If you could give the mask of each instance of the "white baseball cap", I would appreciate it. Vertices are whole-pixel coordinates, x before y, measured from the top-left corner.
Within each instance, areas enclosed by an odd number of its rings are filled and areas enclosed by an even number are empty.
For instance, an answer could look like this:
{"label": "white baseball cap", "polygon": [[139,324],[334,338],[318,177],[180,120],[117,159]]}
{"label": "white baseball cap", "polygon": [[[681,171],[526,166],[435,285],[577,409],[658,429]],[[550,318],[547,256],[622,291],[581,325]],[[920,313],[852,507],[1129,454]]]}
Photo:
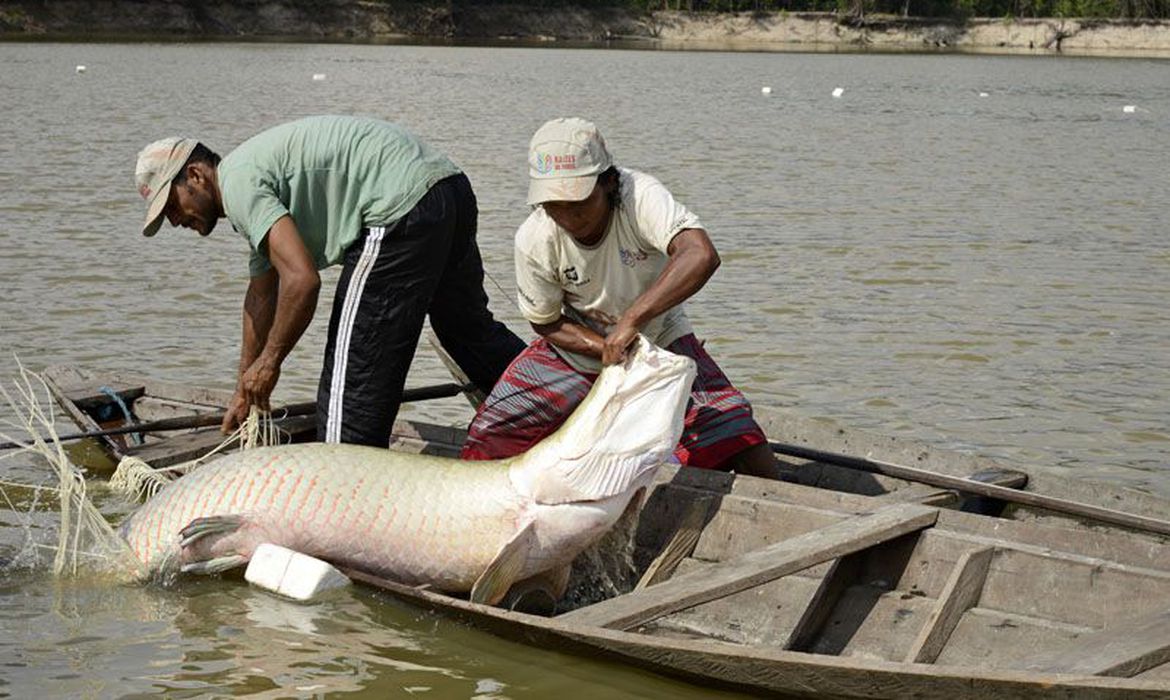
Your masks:
{"label": "white baseball cap", "polygon": [[140,195],[148,202],[148,210],[143,226],[143,234],[148,237],[156,234],[162,223],[163,211],[168,200],[172,181],[179,173],[199,141],[188,138],[168,137],[149,144],[139,152],[135,173],[136,184]]}
{"label": "white baseball cap", "polygon": [[527,201],[530,206],[550,201],[582,201],[592,192],[598,176],[612,166],[612,158],[598,129],[592,122],[578,118],[559,118],[547,122],[539,128],[532,138],[529,148],[529,171],[530,181]]}

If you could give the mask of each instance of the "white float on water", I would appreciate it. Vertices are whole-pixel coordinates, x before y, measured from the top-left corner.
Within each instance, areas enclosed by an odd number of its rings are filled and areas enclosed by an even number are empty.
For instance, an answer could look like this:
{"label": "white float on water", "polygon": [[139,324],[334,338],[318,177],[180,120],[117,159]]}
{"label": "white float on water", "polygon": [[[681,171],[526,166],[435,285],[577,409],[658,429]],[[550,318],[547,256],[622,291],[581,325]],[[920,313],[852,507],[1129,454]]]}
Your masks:
{"label": "white float on water", "polygon": [[351,584],[351,580],[330,564],[310,556],[270,543],[262,543],[256,549],[245,572],[245,578],[248,582],[286,597],[304,601],[309,600],[326,591],[346,586]]}
{"label": "white float on water", "polygon": [[322,73],[317,73],[312,75],[312,81],[325,81],[326,75]]}
{"label": "white float on water", "polygon": [[832,97],[839,98],[843,95],[844,91],[843,87],[836,87],[832,92]]}
{"label": "white float on water", "polygon": [[772,90],[772,88],[768,86],[765,86],[761,88],[761,93],[766,95],[771,94]]}
{"label": "white float on water", "polygon": [[1135,105],[1126,105],[1121,109],[1125,113],[1134,113],[1138,110]]}
{"label": "white float on water", "polygon": [[84,65],[77,65],[75,69],[76,73],[85,73],[87,69],[88,68]]}
{"label": "white float on water", "polygon": [[989,93],[985,92],[980,92],[979,95],[979,97],[984,98],[989,96]]}

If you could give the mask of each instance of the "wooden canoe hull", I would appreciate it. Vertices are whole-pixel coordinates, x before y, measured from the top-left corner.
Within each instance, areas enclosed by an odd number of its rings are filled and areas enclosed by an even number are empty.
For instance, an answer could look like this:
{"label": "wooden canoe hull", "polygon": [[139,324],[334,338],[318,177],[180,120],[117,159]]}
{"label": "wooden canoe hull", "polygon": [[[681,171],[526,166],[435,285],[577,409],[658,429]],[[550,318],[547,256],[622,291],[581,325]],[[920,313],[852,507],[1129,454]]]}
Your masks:
{"label": "wooden canoe hull", "polygon": [[555,649],[630,663],[646,669],[699,683],[757,693],[764,692],[789,696],[827,698],[943,698],[965,700],[1032,698],[1167,698],[1170,684],[1098,677],[999,671],[965,667],[947,667],[849,659],[773,649],[749,648],[727,642],[664,639],[631,632],[584,627],[544,617],[490,607],[407,586],[359,572],[347,571],[353,578],[405,602],[457,619],[501,637],[546,649]]}
{"label": "wooden canoe hull", "polygon": [[[1165,538],[1077,520],[1027,507],[991,508],[995,517],[957,510],[969,501],[962,493],[820,463],[790,459],[783,462],[795,484],[685,468],[663,467],[633,533],[634,581],[653,582],[604,601],[580,597],[552,618],[489,607],[355,572],[350,576],[396,598],[461,619],[495,634],[526,643],[611,658],[699,683],[788,696],[868,698],[1170,698],[1170,547]],[[1063,478],[1047,470],[1027,470],[1025,480],[990,460],[847,430],[828,423],[764,410],[757,412],[771,439],[886,459],[953,476],[997,472],[1002,483],[1155,517],[1170,513],[1168,500],[1115,486]],[[138,417],[147,421],[183,412],[219,411],[228,394],[134,378],[100,377],[61,368],[48,374],[54,394],[82,429],[99,425],[93,410],[113,400],[96,387],[111,386]],[[160,467],[191,458],[220,443],[217,429],[147,436],[145,445],[107,442],[110,455],[135,454]],[[395,425],[390,448],[452,456],[463,442],[462,430],[401,420]]]}

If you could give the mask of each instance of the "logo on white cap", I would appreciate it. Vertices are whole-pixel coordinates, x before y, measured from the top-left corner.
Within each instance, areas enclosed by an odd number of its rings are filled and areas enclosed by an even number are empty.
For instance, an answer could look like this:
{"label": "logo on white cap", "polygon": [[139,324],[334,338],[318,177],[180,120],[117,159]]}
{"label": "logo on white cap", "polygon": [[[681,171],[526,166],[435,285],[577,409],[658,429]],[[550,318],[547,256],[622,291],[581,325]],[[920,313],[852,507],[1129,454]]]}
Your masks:
{"label": "logo on white cap", "polygon": [[529,147],[529,170],[530,182],[528,203],[534,205],[549,201],[579,201],[586,198],[595,186],[597,176],[612,166],[612,160],[603,138],[595,125],[587,120],[576,118],[561,118],[547,122],[534,134]]}

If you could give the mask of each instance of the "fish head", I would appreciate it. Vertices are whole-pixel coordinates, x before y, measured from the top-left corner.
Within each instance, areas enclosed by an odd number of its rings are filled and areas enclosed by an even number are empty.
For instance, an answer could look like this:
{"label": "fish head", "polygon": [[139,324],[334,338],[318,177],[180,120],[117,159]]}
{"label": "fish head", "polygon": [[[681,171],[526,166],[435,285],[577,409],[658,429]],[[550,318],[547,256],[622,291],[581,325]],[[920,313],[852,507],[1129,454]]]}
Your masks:
{"label": "fish head", "polygon": [[605,367],[584,400],[558,430],[519,458],[512,468],[512,479],[518,490],[543,503],[600,500],[646,485],[659,465],[671,455],[682,433],[685,414],[696,370],[694,360],[660,348],[641,336],[622,363]]}

